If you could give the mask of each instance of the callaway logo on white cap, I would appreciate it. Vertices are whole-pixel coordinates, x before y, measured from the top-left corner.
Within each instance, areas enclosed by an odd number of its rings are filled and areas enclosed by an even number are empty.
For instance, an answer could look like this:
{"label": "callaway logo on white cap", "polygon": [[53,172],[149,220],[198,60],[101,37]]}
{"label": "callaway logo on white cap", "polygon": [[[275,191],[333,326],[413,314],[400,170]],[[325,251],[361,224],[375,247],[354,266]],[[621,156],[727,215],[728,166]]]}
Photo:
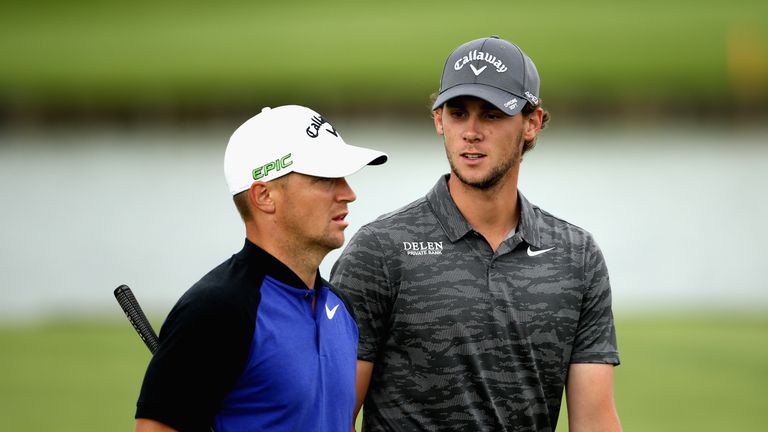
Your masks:
{"label": "callaway logo on white cap", "polygon": [[293,172],[319,177],[330,178],[345,177],[357,171],[366,165],[377,165],[386,162],[387,157],[385,153],[361,147],[352,146],[345,143],[338,132],[323,116],[304,106],[288,105],[274,108],[264,108],[262,112],[243,123],[232,135],[225,151],[224,166],[226,180],[231,194],[234,195],[248,189],[254,181],[271,181]]}

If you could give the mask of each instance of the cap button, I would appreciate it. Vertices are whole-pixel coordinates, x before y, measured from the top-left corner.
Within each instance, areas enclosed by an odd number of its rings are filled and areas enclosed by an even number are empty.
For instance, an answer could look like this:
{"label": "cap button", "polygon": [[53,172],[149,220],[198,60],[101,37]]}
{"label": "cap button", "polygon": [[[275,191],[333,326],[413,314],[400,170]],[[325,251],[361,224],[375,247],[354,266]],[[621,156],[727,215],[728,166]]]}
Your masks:
{"label": "cap button", "polygon": [[499,39],[501,38],[497,35],[491,35],[490,38]]}
{"label": "cap button", "polygon": [[271,107],[265,107],[263,108],[262,108],[261,112],[263,113],[268,111],[271,110]]}

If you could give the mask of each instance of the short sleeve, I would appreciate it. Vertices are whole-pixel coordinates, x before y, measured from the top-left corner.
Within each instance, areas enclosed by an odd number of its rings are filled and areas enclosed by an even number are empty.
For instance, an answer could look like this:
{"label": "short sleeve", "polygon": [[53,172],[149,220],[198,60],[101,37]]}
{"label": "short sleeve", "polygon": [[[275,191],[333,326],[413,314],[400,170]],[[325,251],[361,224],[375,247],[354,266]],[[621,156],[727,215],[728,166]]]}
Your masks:
{"label": "short sleeve", "polygon": [[150,362],[144,378],[137,406],[136,417],[154,419],[177,429],[187,431],[209,431],[215,414],[226,393],[236,381],[246,362],[255,323],[248,322],[238,305],[217,296],[194,294],[189,292],[178,301],[168,316],[160,332],[160,345]]}
{"label": "short sleeve", "polygon": [[357,318],[359,333],[358,359],[374,362],[378,352],[384,341],[383,339],[388,332],[389,316],[394,295],[390,281],[390,277],[383,248],[374,233],[364,226],[353,237],[333,267],[331,274],[331,283],[347,295],[351,301]]}
{"label": "short sleeve", "polygon": [[607,268],[601,251],[590,235],[585,245],[584,277],[585,291],[582,300],[582,304],[578,327],[571,359],[571,363],[602,363],[618,365],[620,363],[617,345],[615,328],[612,310],[611,289]]}

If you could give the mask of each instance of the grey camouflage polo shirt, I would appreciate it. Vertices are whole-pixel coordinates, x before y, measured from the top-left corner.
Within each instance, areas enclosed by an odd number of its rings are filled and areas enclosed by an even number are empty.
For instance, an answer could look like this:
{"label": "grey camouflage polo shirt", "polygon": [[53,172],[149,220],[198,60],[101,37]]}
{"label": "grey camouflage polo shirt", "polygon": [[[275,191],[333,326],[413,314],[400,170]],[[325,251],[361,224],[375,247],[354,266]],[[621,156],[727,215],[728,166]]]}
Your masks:
{"label": "grey camouflage polo shirt", "polygon": [[425,197],[362,227],[353,237],[332,271],[332,283],[350,296],[355,308],[360,332],[358,359],[374,362],[373,374],[364,407],[364,431],[452,430],[457,431],[552,431],[556,427],[568,366],[572,363],[619,363],[612,312],[609,278],[602,254],[589,233],[538,208],[519,195],[521,217],[517,231],[494,251],[482,236],[473,230],[450,198],[445,175]]}

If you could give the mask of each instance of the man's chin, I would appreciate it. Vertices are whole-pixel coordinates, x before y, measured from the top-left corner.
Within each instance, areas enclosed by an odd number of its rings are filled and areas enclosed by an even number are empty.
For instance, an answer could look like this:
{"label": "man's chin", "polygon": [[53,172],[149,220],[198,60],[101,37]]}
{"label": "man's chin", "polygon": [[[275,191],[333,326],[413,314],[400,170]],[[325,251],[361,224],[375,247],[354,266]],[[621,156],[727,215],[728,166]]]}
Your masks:
{"label": "man's chin", "polygon": [[469,187],[480,190],[486,190],[491,188],[495,186],[499,183],[500,177],[475,177],[465,176],[458,173],[454,172],[455,177],[463,184]]}
{"label": "man's chin", "polygon": [[325,245],[329,250],[329,251],[337,249],[342,247],[345,239],[343,235],[341,235],[339,239],[339,237],[329,238]]}

